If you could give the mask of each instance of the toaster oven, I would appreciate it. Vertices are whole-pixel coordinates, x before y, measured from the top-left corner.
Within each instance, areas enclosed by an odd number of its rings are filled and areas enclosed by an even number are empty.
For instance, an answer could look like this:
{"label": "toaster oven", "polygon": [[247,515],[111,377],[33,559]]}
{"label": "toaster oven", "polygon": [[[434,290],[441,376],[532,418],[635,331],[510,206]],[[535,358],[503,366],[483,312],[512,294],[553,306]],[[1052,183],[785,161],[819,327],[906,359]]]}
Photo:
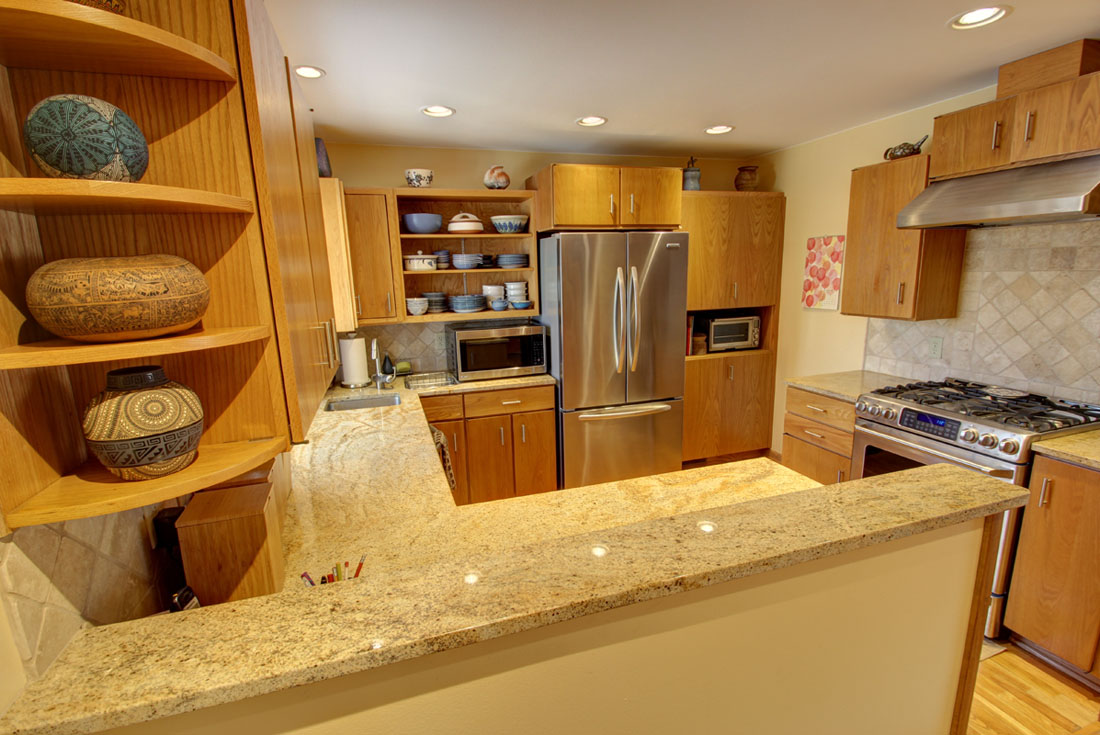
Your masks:
{"label": "toaster oven", "polygon": [[760,339],[760,316],[746,316],[744,317],[734,317],[712,318],[707,324],[708,350],[712,352],[739,349],[750,349],[759,347]]}

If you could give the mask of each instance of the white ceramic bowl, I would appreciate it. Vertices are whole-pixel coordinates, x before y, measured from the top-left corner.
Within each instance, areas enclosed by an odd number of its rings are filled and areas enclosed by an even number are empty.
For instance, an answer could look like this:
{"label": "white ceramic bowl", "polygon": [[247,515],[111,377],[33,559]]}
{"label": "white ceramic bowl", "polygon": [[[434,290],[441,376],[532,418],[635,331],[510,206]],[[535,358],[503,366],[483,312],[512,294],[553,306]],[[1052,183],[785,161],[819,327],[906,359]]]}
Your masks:
{"label": "white ceramic bowl", "polygon": [[503,286],[488,284],[482,285],[482,292],[489,300],[498,299],[504,299],[505,290]]}
{"label": "white ceramic bowl", "polygon": [[528,220],[528,215],[498,215],[490,218],[495,229],[500,233],[519,233],[525,231]]}
{"label": "white ceramic bowl", "polygon": [[424,298],[406,298],[407,309],[411,315],[417,316],[426,313],[428,309],[428,299]]}
{"label": "white ceramic bowl", "polygon": [[430,169],[409,169],[405,171],[405,178],[407,183],[410,187],[425,188],[431,186],[433,179],[433,171]]}

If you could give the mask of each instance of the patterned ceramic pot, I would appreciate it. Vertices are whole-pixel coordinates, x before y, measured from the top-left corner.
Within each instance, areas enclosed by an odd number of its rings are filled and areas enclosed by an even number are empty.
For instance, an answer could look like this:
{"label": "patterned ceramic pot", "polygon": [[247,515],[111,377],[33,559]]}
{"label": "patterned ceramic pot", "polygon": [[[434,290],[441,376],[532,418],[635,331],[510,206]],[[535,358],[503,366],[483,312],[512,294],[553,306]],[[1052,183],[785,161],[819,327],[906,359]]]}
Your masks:
{"label": "patterned ceramic pot", "polygon": [[758,166],[743,166],[738,168],[738,173],[735,177],[734,184],[736,191],[755,191],[758,186]]}
{"label": "patterned ceramic pot", "polygon": [[423,188],[430,187],[434,177],[432,169],[409,169],[405,171],[405,179],[409,187]]}
{"label": "patterned ceramic pot", "polygon": [[83,95],[65,94],[45,98],[31,110],[24,124],[24,141],[35,163],[50,177],[58,177],[131,182],[140,180],[145,173],[149,162],[149,153],[145,137],[134,121],[120,109],[103,100]]}
{"label": "patterned ceramic pot", "polygon": [[83,414],[83,429],[88,448],[108,471],[124,480],[144,480],[168,475],[185,468],[194,460],[203,428],[203,409],[199,398],[190,388],[168,379],[160,366],[139,366],[110,371],[107,375],[106,390],[91,400]]}
{"label": "patterned ceramic pot", "polygon": [[510,177],[504,170],[503,166],[497,165],[487,170],[483,178],[483,183],[486,188],[491,189],[506,189],[510,184]]}
{"label": "patterned ceramic pot", "polygon": [[185,259],[170,255],[159,254],[141,256],[64,259],[48,263],[33,273],[26,286],[26,299],[30,312],[43,327],[57,336],[87,342],[111,342],[149,338],[181,331],[195,325],[201,319],[209,304],[210,290],[200,270]]}

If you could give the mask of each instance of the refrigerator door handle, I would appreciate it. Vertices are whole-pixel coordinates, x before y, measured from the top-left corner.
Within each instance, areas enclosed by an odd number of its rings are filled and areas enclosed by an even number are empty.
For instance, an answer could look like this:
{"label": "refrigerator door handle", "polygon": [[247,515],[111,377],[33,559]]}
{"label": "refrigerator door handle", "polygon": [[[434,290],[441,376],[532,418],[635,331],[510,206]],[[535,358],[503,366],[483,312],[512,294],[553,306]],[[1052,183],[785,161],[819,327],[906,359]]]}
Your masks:
{"label": "refrigerator door handle", "polygon": [[639,310],[638,289],[639,291],[637,267],[631,265],[631,287],[632,313],[633,323],[631,344],[632,348],[631,367],[631,373],[636,370],[638,362],[640,344],[641,317]]}
{"label": "refrigerator door handle", "polygon": [[638,417],[666,412],[672,409],[672,405],[661,403],[652,403],[621,407],[615,407],[590,411],[578,415],[579,421],[599,421]]}
{"label": "refrigerator door handle", "polygon": [[615,286],[615,295],[613,307],[613,345],[615,357],[616,373],[623,373],[625,350],[625,333],[624,316],[626,307],[625,300],[625,281],[623,267],[618,267]]}

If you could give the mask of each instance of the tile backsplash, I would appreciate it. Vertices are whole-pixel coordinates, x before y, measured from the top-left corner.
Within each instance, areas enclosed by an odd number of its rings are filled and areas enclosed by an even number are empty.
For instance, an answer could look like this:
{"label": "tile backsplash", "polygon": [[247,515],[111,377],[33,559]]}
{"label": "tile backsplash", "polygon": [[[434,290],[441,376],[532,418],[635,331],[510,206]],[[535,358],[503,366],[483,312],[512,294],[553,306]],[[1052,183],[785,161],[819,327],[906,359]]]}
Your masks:
{"label": "tile backsplash", "polygon": [[[940,380],[948,376],[988,382],[1065,398],[1100,403],[1100,222],[976,229],[968,233],[957,319],[916,322],[869,319],[863,368],[918,379]],[[943,337],[942,358],[930,358],[929,338]]]}
{"label": "tile backsplash", "polygon": [[358,331],[359,336],[366,337],[368,354],[371,339],[377,338],[380,349],[389,354],[393,363],[404,360],[411,361],[413,372],[433,372],[447,370],[444,337],[444,323],[429,323],[427,324],[402,324],[389,326],[361,327]]}
{"label": "tile backsplash", "polygon": [[149,542],[145,522],[145,513],[155,509],[137,509],[98,517],[20,528],[0,540],[0,593],[28,681],[38,678],[80,628],[143,617],[166,608],[159,581],[163,573]]}

